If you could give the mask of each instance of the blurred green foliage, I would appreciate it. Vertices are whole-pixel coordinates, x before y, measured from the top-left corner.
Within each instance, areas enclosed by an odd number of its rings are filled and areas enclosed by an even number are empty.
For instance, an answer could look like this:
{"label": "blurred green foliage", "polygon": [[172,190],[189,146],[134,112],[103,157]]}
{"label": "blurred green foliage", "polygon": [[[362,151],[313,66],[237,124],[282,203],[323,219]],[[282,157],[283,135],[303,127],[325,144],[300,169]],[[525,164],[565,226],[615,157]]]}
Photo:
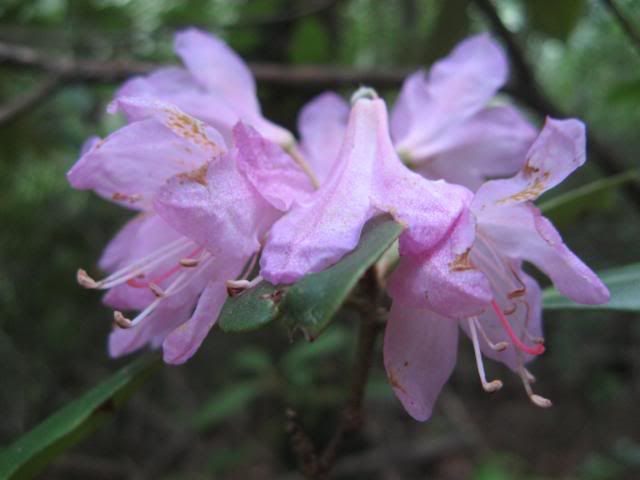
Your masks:
{"label": "blurred green foliage", "polygon": [[[75,286],[75,268],[94,266],[104,245],[129,215],[85,192],[71,191],[64,178],[85,139],[93,134],[107,135],[120,121],[103,112],[115,85],[70,84],[0,130],[0,311],[0,443],[7,443],[122,364],[107,358],[105,344],[111,317],[96,295]],[[291,345],[285,330],[276,328],[243,335],[212,334],[196,357],[185,367],[165,369],[116,421],[47,472],[47,478],[250,478],[279,478],[294,467],[283,429],[285,406],[303,410],[306,427],[319,438],[327,437],[345,391],[353,346],[352,317],[347,311],[316,343]],[[0,4],[0,41],[25,44],[59,55],[98,59],[136,58],[172,62],[171,35],[176,28],[194,24],[220,34],[246,58],[256,61],[337,64],[360,67],[426,66],[467,34],[488,28],[471,0],[402,0],[391,2],[371,0],[298,1],[292,0],[3,0]],[[639,324],[630,314],[550,312],[546,316],[548,353],[534,368],[542,389],[557,405],[543,414],[531,408],[506,371],[490,366],[505,377],[505,390],[490,399],[480,394],[468,345],[464,345],[451,389],[464,400],[471,421],[485,434],[492,453],[395,463],[391,457],[378,474],[404,478],[444,478],[457,460],[476,479],[527,478],[635,478],[639,468],[637,437],[640,426],[635,410],[640,391]],[[500,14],[524,49],[544,90],[566,111],[582,118],[632,170],[638,166],[640,113],[640,55],[600,0],[537,1],[497,0]],[[635,262],[640,256],[640,217],[636,206],[618,192],[586,209],[581,204],[563,216],[562,235],[577,253],[598,269]],[[456,419],[446,412],[427,425],[416,424],[405,415],[385,385],[378,353],[369,392],[367,429],[347,454],[381,445],[433,438],[457,428]],[[259,86],[265,115],[294,130],[298,108],[321,89]],[[8,103],[36,86],[43,76],[0,64],[0,104]],[[560,188],[558,194],[603,178],[593,160]],[[640,3],[634,0],[617,0],[620,10],[640,29]]]}

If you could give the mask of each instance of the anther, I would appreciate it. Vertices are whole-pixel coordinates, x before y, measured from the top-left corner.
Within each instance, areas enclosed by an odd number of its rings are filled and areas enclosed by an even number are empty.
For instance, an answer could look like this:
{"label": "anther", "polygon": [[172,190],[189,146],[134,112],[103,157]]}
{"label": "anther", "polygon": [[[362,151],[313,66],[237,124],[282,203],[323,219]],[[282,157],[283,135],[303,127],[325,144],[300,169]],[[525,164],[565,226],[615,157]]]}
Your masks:
{"label": "anther", "polygon": [[199,262],[199,260],[194,258],[181,258],[179,262],[182,267],[190,268],[198,266]]}
{"label": "anther", "polygon": [[82,269],[78,269],[76,276],[77,281],[79,285],[85,288],[90,289],[94,289],[99,287],[99,282],[95,281],[94,279],[90,277],[86,271]]}
{"label": "anther", "polygon": [[529,396],[529,397],[532,403],[537,406],[541,408],[548,408],[552,406],[553,404],[550,400],[546,398],[536,394],[533,394]]}
{"label": "anther", "polygon": [[250,282],[247,280],[227,280],[226,285],[227,293],[229,297],[234,297],[240,294],[249,288]]}
{"label": "anther", "polygon": [[161,287],[154,283],[149,283],[148,287],[157,298],[160,298],[165,296],[166,295],[164,291]]}
{"label": "anther", "polygon": [[114,321],[117,326],[123,329],[127,329],[132,327],[133,325],[132,321],[124,316],[120,311],[114,311]]}

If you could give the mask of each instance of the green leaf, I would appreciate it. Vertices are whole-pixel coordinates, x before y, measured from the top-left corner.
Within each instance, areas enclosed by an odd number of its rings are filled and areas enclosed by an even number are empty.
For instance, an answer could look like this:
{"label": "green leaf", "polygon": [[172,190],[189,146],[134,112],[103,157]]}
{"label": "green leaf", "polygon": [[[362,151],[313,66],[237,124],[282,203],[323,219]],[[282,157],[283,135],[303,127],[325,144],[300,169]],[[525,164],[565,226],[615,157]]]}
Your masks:
{"label": "green leaf", "polygon": [[289,56],[292,63],[300,64],[307,63],[323,63],[331,60],[330,55],[330,47],[328,37],[325,29],[319,20],[311,16],[296,22],[293,31],[290,42]]}
{"label": "green leaf", "polygon": [[636,180],[640,178],[640,172],[636,169],[616,175],[600,179],[582,186],[543,202],[540,206],[541,211],[557,225],[569,224],[584,213],[595,210],[601,210],[609,208],[613,206],[615,198],[612,196],[616,188],[628,182]]}
{"label": "green leaf", "polygon": [[561,40],[566,40],[577,24],[584,9],[585,4],[585,0],[536,0],[524,2],[526,6],[527,15],[532,26],[536,29]]}
{"label": "green leaf", "polygon": [[226,300],[217,323],[224,332],[241,332],[255,330],[267,324],[277,318],[282,317],[289,328],[301,328],[308,338],[313,339],[328,325],[334,315],[366,270],[378,260],[385,250],[389,248],[402,232],[402,227],[388,216],[381,216],[371,221],[364,227],[359,246],[333,266],[321,272],[308,275],[292,286],[273,286],[264,280],[252,289]]}
{"label": "green leaf", "polygon": [[190,421],[191,427],[200,430],[212,428],[218,425],[229,417],[234,415],[245,409],[249,403],[259,396],[266,389],[266,383],[261,380],[252,380],[233,384],[215,394],[199,411],[194,414]]}
{"label": "green leaf", "polygon": [[279,312],[279,302],[282,291],[264,280],[254,288],[234,297],[229,297],[225,303],[218,319],[218,324],[223,331],[228,332],[243,332],[257,329],[265,325],[275,319]]}
{"label": "green leaf", "polygon": [[609,289],[611,294],[611,299],[609,303],[604,305],[584,305],[578,304],[563,296],[559,292],[553,288],[548,288],[543,291],[543,304],[546,309],[589,309],[608,310],[631,311],[640,311],[640,263],[635,263],[623,267],[619,267],[604,271],[599,273],[599,276]]}
{"label": "green leaf", "polygon": [[138,359],[131,364],[123,368],[78,399],[64,407],[0,452],[0,479],[18,479],[31,478],[45,467],[53,459],[113,416],[115,412],[133,392],[149,376],[152,371],[161,364],[158,355],[150,355]]}
{"label": "green leaf", "polygon": [[403,227],[386,215],[370,221],[363,230],[359,246],[343,258],[340,262],[321,272],[308,275],[289,288],[281,302],[281,311],[285,325],[291,329],[300,328],[308,339],[313,340],[327,327],[335,314],[367,269],[374,264],[402,233]]}

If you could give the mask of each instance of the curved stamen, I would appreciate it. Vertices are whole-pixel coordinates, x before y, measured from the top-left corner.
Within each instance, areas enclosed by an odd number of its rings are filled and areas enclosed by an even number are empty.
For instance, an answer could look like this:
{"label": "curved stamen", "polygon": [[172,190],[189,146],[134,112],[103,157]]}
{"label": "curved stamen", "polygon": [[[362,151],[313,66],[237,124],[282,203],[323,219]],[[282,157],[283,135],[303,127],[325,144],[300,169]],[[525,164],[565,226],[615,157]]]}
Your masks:
{"label": "curved stamen", "polygon": [[539,355],[544,353],[545,349],[544,345],[538,343],[535,347],[531,347],[523,343],[513,330],[508,320],[494,299],[491,302],[493,309],[501,323],[504,329],[515,346],[522,351],[531,355]]}
{"label": "curved stamen", "polygon": [[[179,271],[183,268],[182,259],[180,262],[164,272],[147,281],[141,281],[134,278],[129,279],[126,283],[130,286],[134,288],[149,288],[153,284],[158,285],[165,280],[169,278]],[[203,251],[203,247],[198,247],[186,256],[189,258],[192,258],[198,255]]]}
{"label": "curved stamen", "polygon": [[517,355],[518,367],[518,373],[521,379],[526,392],[531,402],[535,405],[541,408],[548,408],[553,405],[551,400],[534,393],[531,384],[535,379],[533,376],[524,366],[522,356],[520,353]]}
{"label": "curved stamen", "polygon": [[473,322],[478,330],[479,330],[483,338],[490,348],[497,352],[501,352],[507,349],[510,344],[505,341],[501,341],[496,343],[492,342],[487,333],[482,326],[477,317],[471,317]]}
{"label": "curved stamen", "polygon": [[475,316],[468,319],[469,327],[471,334],[477,368],[483,389],[487,392],[492,393],[501,389],[503,385],[502,380],[494,380],[490,382],[487,381],[481,352],[478,340],[475,323],[474,324]]}

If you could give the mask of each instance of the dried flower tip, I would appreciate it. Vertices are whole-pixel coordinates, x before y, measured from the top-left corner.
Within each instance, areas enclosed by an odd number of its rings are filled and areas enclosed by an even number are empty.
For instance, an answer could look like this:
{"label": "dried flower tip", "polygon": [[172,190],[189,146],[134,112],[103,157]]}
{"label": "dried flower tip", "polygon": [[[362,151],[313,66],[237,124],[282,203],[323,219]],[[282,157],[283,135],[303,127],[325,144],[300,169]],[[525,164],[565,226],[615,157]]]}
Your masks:
{"label": "dried flower tip", "polygon": [[182,267],[190,268],[198,266],[199,262],[199,260],[194,258],[181,258],[179,262]]}
{"label": "dried flower tip", "polygon": [[97,282],[92,278],[88,274],[84,269],[78,269],[76,276],[77,281],[79,285],[85,288],[90,289],[94,289],[99,287],[99,282]]}
{"label": "dried flower tip", "polygon": [[127,329],[132,327],[133,325],[132,321],[124,316],[120,311],[114,311],[114,321],[117,326],[123,329]]}
{"label": "dried flower tip", "polygon": [[365,99],[374,100],[378,98],[378,95],[374,88],[367,87],[361,87],[351,96],[351,105],[355,104],[358,100]]}
{"label": "dried flower tip", "polygon": [[156,284],[154,283],[149,283],[148,287],[157,298],[161,298],[165,296],[165,294],[164,290]]}
{"label": "dried flower tip", "polygon": [[536,394],[533,394],[529,397],[533,404],[541,408],[548,408],[552,406],[552,402],[548,399]]}
{"label": "dried flower tip", "polygon": [[482,385],[483,388],[486,392],[491,393],[497,392],[499,390],[503,387],[503,382],[497,379],[490,382],[484,383]]}

